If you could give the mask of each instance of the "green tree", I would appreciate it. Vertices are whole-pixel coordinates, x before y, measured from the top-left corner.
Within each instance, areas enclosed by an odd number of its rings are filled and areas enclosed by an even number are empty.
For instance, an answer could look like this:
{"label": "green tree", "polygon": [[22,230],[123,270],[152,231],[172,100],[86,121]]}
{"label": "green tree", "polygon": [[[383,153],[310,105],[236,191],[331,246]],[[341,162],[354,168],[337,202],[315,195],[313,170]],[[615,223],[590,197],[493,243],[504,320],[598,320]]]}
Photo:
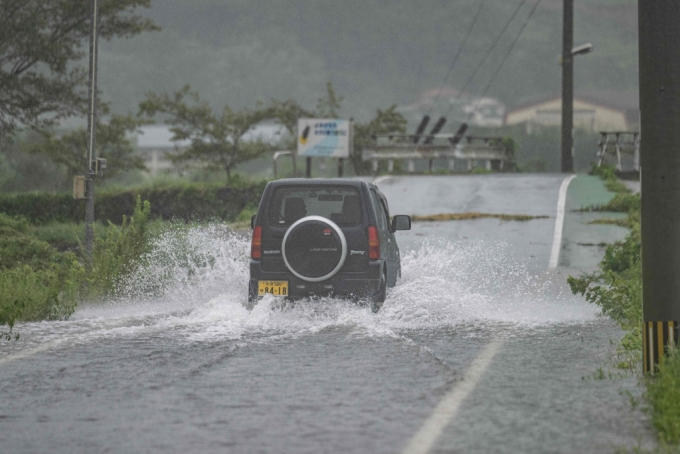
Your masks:
{"label": "green tree", "polygon": [[300,106],[295,100],[287,100],[283,101],[273,100],[271,106],[272,115],[275,120],[285,128],[288,133],[288,137],[282,145],[282,147],[296,153],[297,147],[297,126],[299,118],[314,118],[317,114],[313,111],[309,111]]}
{"label": "green tree", "polygon": [[[147,170],[142,158],[135,153],[136,149],[127,137],[127,133],[137,131],[140,126],[148,122],[133,116],[111,115],[109,122],[98,122],[96,126],[97,149],[96,156],[107,159],[107,167],[104,177],[111,177],[125,171],[134,169]],[[29,146],[28,151],[32,153],[42,154],[55,163],[64,166],[70,178],[85,171],[87,164],[88,149],[87,144],[87,129],[82,127],[73,131],[60,135],[52,131],[44,132],[45,140]],[[100,110],[105,116],[109,113],[107,105],[103,105]]]}
{"label": "green tree", "polygon": [[[20,126],[28,126],[36,129],[54,126],[60,119],[81,113],[88,95],[86,87],[87,70],[80,64],[85,56],[90,32],[91,2],[80,0],[0,0],[0,140],[9,136]],[[134,14],[138,7],[149,7],[151,0],[99,0],[99,36],[107,41],[115,37],[130,37],[142,32],[159,29],[152,21]]]}
{"label": "green tree", "polygon": [[339,111],[341,108],[344,97],[337,95],[331,82],[329,81],[326,85],[326,98],[319,98],[317,102],[316,115],[320,118],[339,118]]}
{"label": "green tree", "polygon": [[391,133],[400,134],[406,134],[407,121],[403,115],[396,110],[397,106],[393,105],[386,110],[382,110],[378,109],[374,118],[367,123],[356,123],[354,129],[354,145],[352,155],[349,157],[356,175],[368,174],[371,170],[370,163],[362,160],[362,153],[364,149],[370,146],[374,143],[373,134],[387,134]]}
{"label": "green tree", "polygon": [[271,146],[260,139],[246,140],[247,133],[261,122],[274,118],[274,111],[271,107],[263,108],[259,103],[255,109],[244,108],[240,110],[234,110],[225,105],[221,112],[214,112],[207,102],[201,100],[198,93],[191,91],[190,85],[186,85],[171,96],[166,94],[147,93],[146,99],[140,103],[140,114],[152,118],[159,113],[167,116],[166,124],[170,125],[173,136],[172,140],[178,142],[188,141],[189,145],[178,150],[169,157],[174,164],[187,167],[197,165],[208,170],[223,170],[227,175],[227,179],[230,180],[235,167],[240,164],[254,159],[271,150]]}

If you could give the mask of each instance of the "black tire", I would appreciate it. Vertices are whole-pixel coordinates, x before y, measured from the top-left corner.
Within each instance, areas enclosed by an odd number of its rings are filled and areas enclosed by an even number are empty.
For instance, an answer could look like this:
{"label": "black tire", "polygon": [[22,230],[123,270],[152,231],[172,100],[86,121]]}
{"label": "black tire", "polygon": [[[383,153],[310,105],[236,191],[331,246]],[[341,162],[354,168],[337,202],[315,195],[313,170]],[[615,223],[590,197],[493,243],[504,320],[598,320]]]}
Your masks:
{"label": "black tire", "polygon": [[247,307],[248,309],[252,309],[258,301],[258,296],[256,288],[254,288],[249,282],[248,299],[248,303]]}
{"label": "black tire", "polygon": [[386,298],[386,291],[387,287],[386,276],[384,273],[380,282],[380,286],[378,291],[369,299],[369,305],[373,313],[377,313],[382,306]]}

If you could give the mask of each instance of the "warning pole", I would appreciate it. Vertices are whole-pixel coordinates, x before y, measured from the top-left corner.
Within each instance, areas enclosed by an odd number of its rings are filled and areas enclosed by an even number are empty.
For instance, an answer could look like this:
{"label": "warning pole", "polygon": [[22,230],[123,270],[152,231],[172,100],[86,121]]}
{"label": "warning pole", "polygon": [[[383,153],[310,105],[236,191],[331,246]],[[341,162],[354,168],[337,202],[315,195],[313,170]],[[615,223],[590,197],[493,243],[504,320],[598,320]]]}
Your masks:
{"label": "warning pole", "polygon": [[639,21],[639,65],[641,124],[641,184],[642,214],[641,218],[642,242],[643,316],[644,323],[643,336],[643,368],[645,373],[654,373],[656,365],[663,361],[664,351],[672,344],[677,344],[680,313],[680,130],[680,47],[680,3],[669,1],[639,1],[638,5]]}

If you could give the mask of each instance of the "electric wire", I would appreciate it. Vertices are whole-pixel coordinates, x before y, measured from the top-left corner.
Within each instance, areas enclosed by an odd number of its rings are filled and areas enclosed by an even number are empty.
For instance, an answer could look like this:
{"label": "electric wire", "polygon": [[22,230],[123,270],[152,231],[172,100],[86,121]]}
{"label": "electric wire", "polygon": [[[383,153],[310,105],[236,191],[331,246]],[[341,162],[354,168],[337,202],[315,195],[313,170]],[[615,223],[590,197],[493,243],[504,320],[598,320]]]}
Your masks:
{"label": "electric wire", "polygon": [[435,98],[434,102],[426,115],[429,116],[435,108],[442,94],[444,87],[450,76],[470,37],[479,18],[481,12],[487,0],[482,0],[467,31],[465,36],[454,57],[448,69],[445,77]]}
{"label": "electric wire", "polygon": [[[519,39],[522,35],[524,31],[538,7],[542,0],[537,0],[537,1],[532,8],[529,14],[526,18],[519,32],[513,41],[509,49],[503,58],[500,64],[485,87],[481,94],[480,99],[485,97],[489,89],[502,69],[508,58],[514,49]],[[476,105],[474,109],[469,115],[467,121],[469,121],[472,116],[476,111],[477,107]]]}
{"label": "electric wire", "polygon": [[444,115],[447,116],[455,106],[455,103],[460,99],[474,79],[476,78],[479,71],[493,52],[503,36],[521,9],[527,2],[529,0],[522,0],[502,29],[480,62],[476,67],[471,76],[469,77],[461,90],[451,103],[451,105]]}

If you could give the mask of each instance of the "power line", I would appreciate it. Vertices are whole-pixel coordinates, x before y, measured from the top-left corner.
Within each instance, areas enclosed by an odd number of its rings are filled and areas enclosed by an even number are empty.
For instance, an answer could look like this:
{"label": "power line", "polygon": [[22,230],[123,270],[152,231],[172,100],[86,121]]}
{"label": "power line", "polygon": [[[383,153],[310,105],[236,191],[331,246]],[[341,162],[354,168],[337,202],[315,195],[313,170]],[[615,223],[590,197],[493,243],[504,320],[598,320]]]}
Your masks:
{"label": "power line", "polygon": [[469,77],[464,86],[455,99],[451,104],[451,106],[443,116],[447,116],[455,106],[455,101],[459,100],[463,94],[477,75],[480,69],[486,62],[500,41],[501,38],[507,30],[521,9],[528,0],[523,0],[518,6],[513,13],[483,58],[474,70],[473,74]]}
{"label": "power line", "polygon": [[[519,32],[513,41],[508,51],[505,55],[502,61],[493,74],[491,78],[485,87],[480,98],[484,98],[495,79],[500,72],[508,58],[514,49],[517,43],[523,32],[527,26],[542,0],[537,0],[537,1],[532,8],[529,14],[526,18]],[[472,112],[467,116],[467,121],[469,121],[477,110],[477,106],[475,106]]]}
{"label": "power line", "polygon": [[510,48],[504,57],[501,63],[486,86],[483,92],[481,97],[484,97],[502,68],[507,60],[507,59],[514,49],[515,46],[519,39],[542,0],[537,0],[522,26],[518,34],[515,38]]}
{"label": "power line", "polygon": [[427,114],[428,117],[432,112],[436,106],[439,99],[443,91],[444,87],[454,68],[468,40],[472,33],[477,22],[486,0],[482,0],[468,29],[462,43],[459,47],[454,57],[452,62],[449,67],[445,77],[441,85],[434,102],[431,107]]}

